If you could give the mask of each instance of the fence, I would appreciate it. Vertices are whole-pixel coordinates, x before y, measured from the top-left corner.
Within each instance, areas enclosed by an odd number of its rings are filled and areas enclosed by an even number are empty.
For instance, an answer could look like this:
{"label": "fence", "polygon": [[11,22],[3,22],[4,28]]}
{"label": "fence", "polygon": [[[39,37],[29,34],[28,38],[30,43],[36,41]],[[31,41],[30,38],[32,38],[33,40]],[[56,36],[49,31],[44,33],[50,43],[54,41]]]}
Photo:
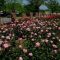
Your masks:
{"label": "fence", "polygon": [[1,24],[11,22],[11,18],[3,17],[4,18],[0,18],[0,22]]}

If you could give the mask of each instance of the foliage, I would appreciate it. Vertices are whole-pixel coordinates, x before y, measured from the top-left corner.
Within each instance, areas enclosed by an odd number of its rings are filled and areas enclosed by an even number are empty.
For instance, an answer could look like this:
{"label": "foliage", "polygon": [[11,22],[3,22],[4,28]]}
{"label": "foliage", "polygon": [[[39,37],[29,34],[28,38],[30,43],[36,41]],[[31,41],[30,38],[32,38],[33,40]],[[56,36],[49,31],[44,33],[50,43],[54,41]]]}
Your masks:
{"label": "foliage", "polygon": [[30,20],[26,19],[28,20],[24,19],[26,20],[21,21],[23,20],[17,21],[16,21],[9,23],[4,24],[0,29],[0,59],[3,60],[60,60],[60,23],[59,25],[60,19],[49,19],[48,22],[45,18],[43,22],[43,20],[33,19],[35,20]]}
{"label": "foliage", "polygon": [[46,2],[46,5],[52,13],[55,12],[59,12],[60,10],[59,6],[60,7],[59,3],[55,0],[49,0],[47,4]]}
{"label": "foliage", "polygon": [[9,3],[7,4],[6,5],[6,11],[10,12],[14,10],[15,8],[15,10],[20,12],[20,13],[24,12],[24,8],[21,4],[17,3]]}
{"label": "foliage", "polygon": [[5,4],[5,0],[0,0],[0,10],[4,10],[2,9],[6,6],[4,6]]}
{"label": "foliage", "polygon": [[35,12],[39,12],[39,6],[45,1],[41,0],[27,0],[29,1],[30,9],[32,8],[30,7],[35,7],[31,10],[34,12],[35,10]]}

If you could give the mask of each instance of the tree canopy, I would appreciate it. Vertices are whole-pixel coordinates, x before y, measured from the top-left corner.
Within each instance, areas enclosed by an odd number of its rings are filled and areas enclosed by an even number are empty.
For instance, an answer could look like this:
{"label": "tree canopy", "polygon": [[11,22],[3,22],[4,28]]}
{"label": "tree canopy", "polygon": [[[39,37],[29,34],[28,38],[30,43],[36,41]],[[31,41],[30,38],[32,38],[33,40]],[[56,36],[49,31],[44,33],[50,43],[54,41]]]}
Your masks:
{"label": "tree canopy", "polygon": [[5,0],[0,0],[0,10],[4,10],[3,9],[5,5]]}
{"label": "tree canopy", "polygon": [[59,3],[55,0],[49,0],[48,3],[46,3],[47,6],[52,13],[54,12],[58,12],[60,10],[59,6],[60,7]]}
{"label": "tree canopy", "polygon": [[29,1],[29,5],[30,7],[34,7],[34,10],[32,11],[38,12],[39,11],[39,7],[43,2],[43,0],[26,0]]}

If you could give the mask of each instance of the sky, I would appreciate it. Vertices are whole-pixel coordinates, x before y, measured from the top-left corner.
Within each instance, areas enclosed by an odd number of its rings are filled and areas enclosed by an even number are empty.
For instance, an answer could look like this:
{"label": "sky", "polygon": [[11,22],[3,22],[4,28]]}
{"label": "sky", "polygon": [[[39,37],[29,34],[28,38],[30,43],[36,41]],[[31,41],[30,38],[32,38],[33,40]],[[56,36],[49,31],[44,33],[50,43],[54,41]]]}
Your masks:
{"label": "sky", "polygon": [[23,0],[23,4],[28,4],[28,1],[27,0]]}

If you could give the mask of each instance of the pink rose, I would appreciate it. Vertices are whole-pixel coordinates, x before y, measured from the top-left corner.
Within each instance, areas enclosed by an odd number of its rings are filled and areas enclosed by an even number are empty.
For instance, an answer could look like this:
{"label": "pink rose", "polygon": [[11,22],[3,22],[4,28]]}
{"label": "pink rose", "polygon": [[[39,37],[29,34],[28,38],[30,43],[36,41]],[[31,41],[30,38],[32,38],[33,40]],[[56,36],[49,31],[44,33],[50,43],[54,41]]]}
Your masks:
{"label": "pink rose", "polygon": [[27,54],[30,56],[33,56],[33,54],[31,53]]}
{"label": "pink rose", "polygon": [[21,58],[20,56],[18,60],[23,60],[22,56]]}
{"label": "pink rose", "polygon": [[10,36],[6,36],[6,39],[10,39]]}
{"label": "pink rose", "polygon": [[53,43],[53,41],[51,41],[49,42]]}
{"label": "pink rose", "polygon": [[48,32],[48,30],[45,31]]}
{"label": "pink rose", "polygon": [[5,38],[5,36],[1,36],[1,38]]}
{"label": "pink rose", "polygon": [[9,34],[10,38],[12,35],[13,34]]}
{"label": "pink rose", "polygon": [[18,40],[21,40],[19,41],[24,40],[22,38],[18,38]]}
{"label": "pink rose", "polygon": [[35,47],[40,47],[40,43],[38,42],[36,42],[35,45]]}
{"label": "pink rose", "polygon": [[28,52],[27,49],[23,49],[23,52],[26,53]]}
{"label": "pink rose", "polygon": [[52,46],[53,48],[57,48],[57,45],[53,44]]}
{"label": "pink rose", "polygon": [[35,41],[35,39],[31,39],[31,41]]}
{"label": "pink rose", "polygon": [[45,43],[48,43],[48,40],[46,38]]}
{"label": "pink rose", "polygon": [[58,27],[58,30],[60,30],[60,27]]}
{"label": "pink rose", "polygon": [[4,34],[6,31],[3,31]]}
{"label": "pink rose", "polygon": [[44,30],[41,30],[41,32],[44,32]]}
{"label": "pink rose", "polygon": [[22,49],[23,48],[22,45],[18,45],[20,46],[18,47]]}
{"label": "pink rose", "polygon": [[25,30],[30,31],[30,28],[28,28]]}
{"label": "pink rose", "polygon": [[56,54],[58,51],[57,50],[53,50],[54,53]]}
{"label": "pink rose", "polygon": [[48,33],[49,36],[51,36],[51,33]]}
{"label": "pink rose", "polygon": [[31,34],[34,34],[34,32],[31,32]]}
{"label": "pink rose", "polygon": [[3,28],[2,26],[1,30],[5,29]]}
{"label": "pink rose", "polygon": [[6,31],[8,31],[7,27],[5,30]]}
{"label": "pink rose", "polygon": [[8,48],[10,45],[11,44],[5,43],[3,45],[4,48]]}
{"label": "pink rose", "polygon": [[37,35],[37,33],[36,33],[33,35]]}

